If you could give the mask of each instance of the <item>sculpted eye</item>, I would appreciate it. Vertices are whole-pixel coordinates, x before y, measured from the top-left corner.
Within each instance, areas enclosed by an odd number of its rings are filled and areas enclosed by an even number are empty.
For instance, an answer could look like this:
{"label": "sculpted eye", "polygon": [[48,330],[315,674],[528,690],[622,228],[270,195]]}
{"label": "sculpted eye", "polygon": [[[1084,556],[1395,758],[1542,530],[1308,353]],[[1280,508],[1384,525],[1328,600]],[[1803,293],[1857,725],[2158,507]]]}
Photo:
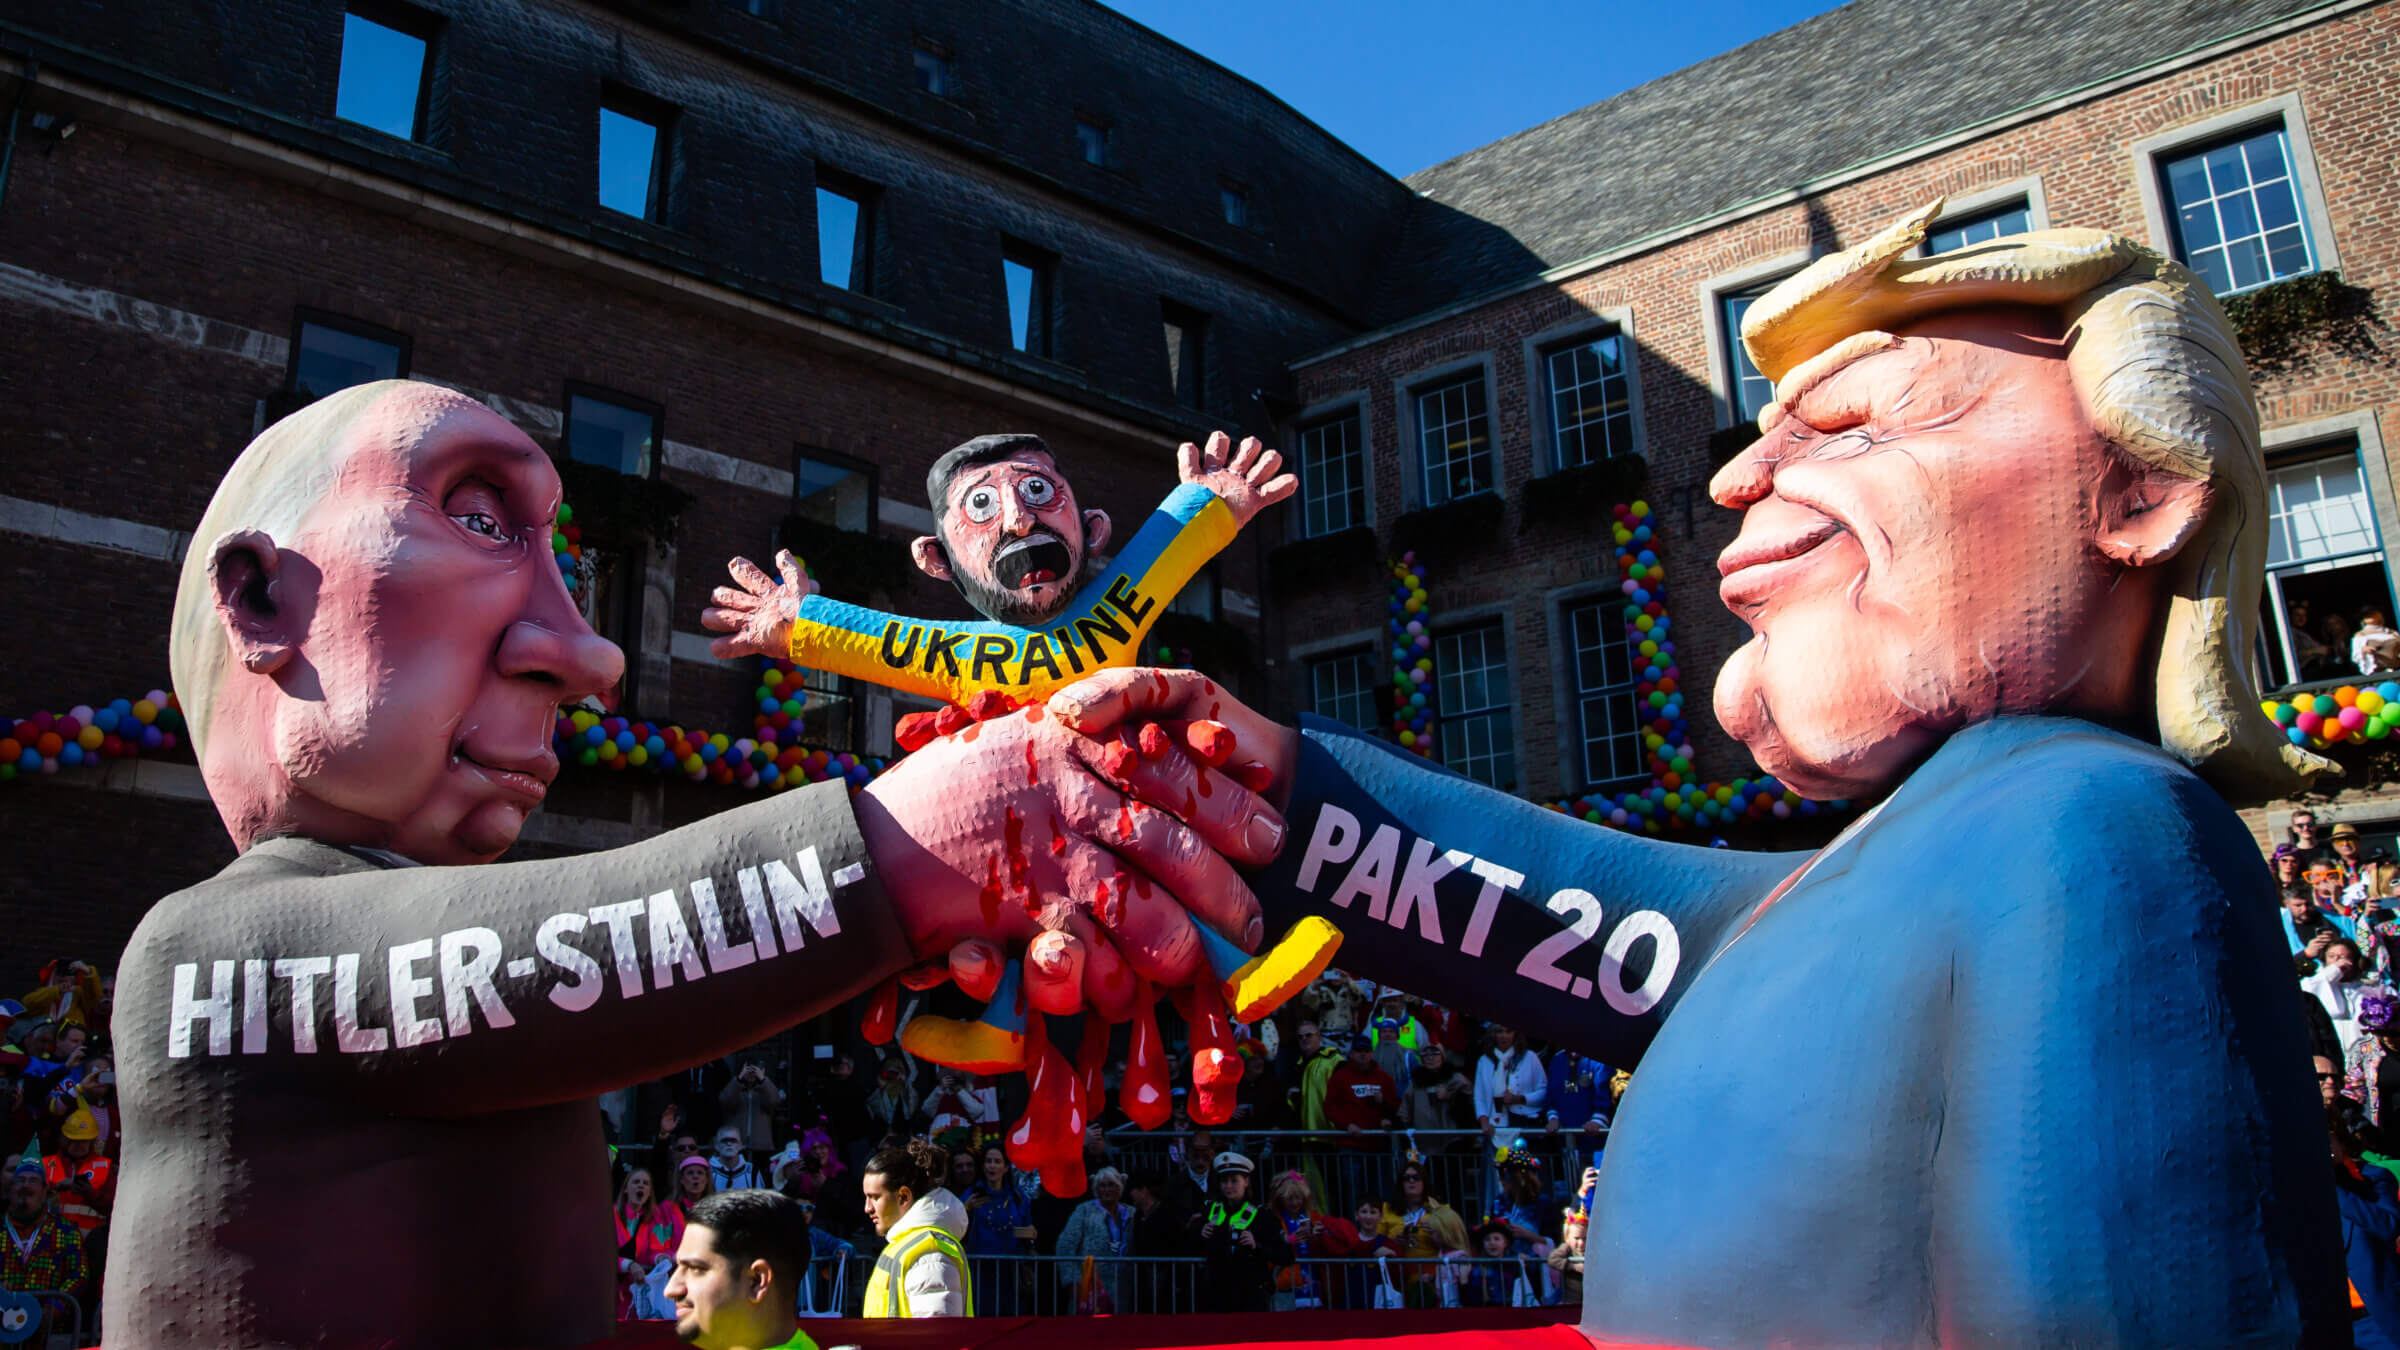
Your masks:
{"label": "sculpted eye", "polygon": [[479,478],[468,478],[450,491],[443,505],[444,512],[464,529],[483,538],[498,540],[513,538],[508,528],[509,514],[504,507],[500,490]]}
{"label": "sculpted eye", "polygon": [[1056,498],[1057,489],[1050,480],[1037,476],[1029,476],[1020,481],[1019,492],[1028,505],[1038,508],[1048,505]]}
{"label": "sculpted eye", "polygon": [[979,486],[969,490],[962,500],[962,508],[970,520],[977,523],[987,523],[999,513],[1000,498],[997,490],[989,486]]}
{"label": "sculpted eye", "polygon": [[477,534],[492,538],[501,538],[501,530],[498,522],[491,516],[478,512],[462,514],[453,514],[452,519],[459,521],[463,527]]}

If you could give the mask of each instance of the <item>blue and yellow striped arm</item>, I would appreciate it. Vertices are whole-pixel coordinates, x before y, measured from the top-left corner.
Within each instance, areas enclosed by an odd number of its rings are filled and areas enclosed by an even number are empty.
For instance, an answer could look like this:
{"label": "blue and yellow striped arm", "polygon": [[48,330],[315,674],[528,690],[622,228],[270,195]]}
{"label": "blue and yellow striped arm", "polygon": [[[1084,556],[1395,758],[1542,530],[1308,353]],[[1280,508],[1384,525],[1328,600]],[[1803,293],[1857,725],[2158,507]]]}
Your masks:
{"label": "blue and yellow striped arm", "polygon": [[905,618],[816,595],[805,597],[792,627],[790,658],[797,664],[960,705],[987,688],[1021,701],[1037,700],[1094,670],[1138,664],[1144,637],[1163,608],[1239,531],[1232,510],[1205,486],[1181,484],[1150,516],[1110,567],[1080,590],[1063,612],[1042,630],[992,622],[942,623]]}

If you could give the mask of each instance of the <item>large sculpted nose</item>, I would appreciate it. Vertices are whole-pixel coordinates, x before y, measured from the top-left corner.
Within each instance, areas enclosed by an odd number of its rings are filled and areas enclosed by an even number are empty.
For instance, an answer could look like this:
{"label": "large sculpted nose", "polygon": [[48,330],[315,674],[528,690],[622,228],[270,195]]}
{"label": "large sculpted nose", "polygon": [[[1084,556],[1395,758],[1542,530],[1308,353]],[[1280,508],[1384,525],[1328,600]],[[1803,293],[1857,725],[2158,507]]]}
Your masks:
{"label": "large sculpted nose", "polygon": [[1009,534],[1019,536],[1026,535],[1036,522],[1036,517],[1030,508],[1026,506],[1017,492],[1003,489],[1001,500],[1001,519],[1004,531]]}
{"label": "large sculpted nose", "polygon": [[534,679],[557,686],[556,700],[564,703],[606,692],[617,684],[625,668],[625,655],[616,644],[598,634],[587,623],[553,570],[546,586],[537,585],[523,611],[504,633],[497,654],[498,671],[506,677]]}

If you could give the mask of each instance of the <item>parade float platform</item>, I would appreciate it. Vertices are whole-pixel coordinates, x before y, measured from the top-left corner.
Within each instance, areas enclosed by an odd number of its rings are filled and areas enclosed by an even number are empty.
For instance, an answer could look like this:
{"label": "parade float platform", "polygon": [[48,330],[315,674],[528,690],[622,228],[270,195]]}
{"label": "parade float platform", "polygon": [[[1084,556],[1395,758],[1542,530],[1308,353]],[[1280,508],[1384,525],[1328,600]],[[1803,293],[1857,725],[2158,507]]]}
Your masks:
{"label": "parade float platform", "polygon": [[[1078,1350],[1145,1350],[1155,1346],[1182,1350],[1267,1350],[1271,1347],[1304,1346],[1314,1350],[1379,1350],[1399,1338],[1416,1350],[1590,1350],[1590,1343],[1575,1326],[1578,1307],[1527,1309],[1319,1312],[1304,1314],[1148,1315],[1076,1318],[1010,1317],[903,1320],[826,1319],[804,1322],[803,1327],[822,1350],[851,1345],[867,1350],[1055,1350],[1062,1336]],[[586,1350],[681,1350],[672,1323],[621,1323],[618,1336]]]}

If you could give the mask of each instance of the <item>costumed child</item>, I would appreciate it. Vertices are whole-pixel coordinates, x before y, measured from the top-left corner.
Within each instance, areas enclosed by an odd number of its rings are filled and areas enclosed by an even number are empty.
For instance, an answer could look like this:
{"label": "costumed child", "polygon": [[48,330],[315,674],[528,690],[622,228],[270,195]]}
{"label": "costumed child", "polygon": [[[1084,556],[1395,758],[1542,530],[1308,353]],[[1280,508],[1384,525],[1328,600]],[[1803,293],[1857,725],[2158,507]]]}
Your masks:
{"label": "costumed child", "polygon": [[1527,1279],[1520,1262],[1513,1263],[1508,1259],[1515,1255],[1510,1224],[1494,1216],[1486,1219],[1471,1232],[1477,1258],[1458,1278],[1459,1305],[1466,1307],[1508,1307],[1540,1302],[1538,1295],[1519,1291]]}

